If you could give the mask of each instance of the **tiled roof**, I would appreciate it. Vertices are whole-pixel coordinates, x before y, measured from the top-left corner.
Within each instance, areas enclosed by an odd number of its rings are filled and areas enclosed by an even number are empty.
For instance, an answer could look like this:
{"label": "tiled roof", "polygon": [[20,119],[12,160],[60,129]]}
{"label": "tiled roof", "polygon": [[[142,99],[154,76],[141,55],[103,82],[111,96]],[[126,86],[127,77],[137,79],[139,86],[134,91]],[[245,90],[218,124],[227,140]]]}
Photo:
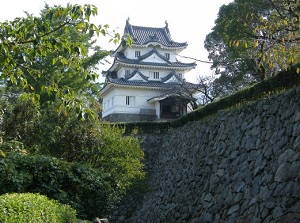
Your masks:
{"label": "tiled roof", "polygon": [[[101,91],[102,91],[109,88],[109,86],[114,86],[114,85],[130,87],[147,88],[157,88],[168,91],[168,94],[178,92],[179,89],[197,89],[202,86],[200,86],[200,85],[184,81],[183,79],[178,79],[178,82],[171,82],[165,83],[161,81],[149,81],[147,78],[147,81],[134,81],[128,80],[129,78],[133,76],[134,75],[128,75],[128,77],[124,78],[120,78],[116,79],[110,78],[107,79],[107,82]],[[135,71],[131,73],[137,74],[136,73],[143,75],[139,71],[135,70]],[[169,76],[167,77],[171,77],[175,74],[171,72]]]}
{"label": "tiled roof", "polygon": [[184,47],[184,49],[187,45],[187,43],[186,42],[182,43],[176,42],[172,40],[171,36],[169,31],[167,22],[166,21],[166,26],[162,28],[147,27],[139,26],[134,26],[129,23],[129,18],[126,22],[126,25],[124,31],[124,35],[129,34],[131,35],[134,41],[133,44],[136,45],[146,45],[151,42],[159,43],[160,44],[167,47],[173,47],[177,48],[177,47],[181,48]]}
{"label": "tiled roof", "polygon": [[119,78],[121,79],[112,79],[110,80],[110,84],[122,85],[127,86],[143,87],[160,88],[169,89],[174,87],[175,86],[179,84],[174,83],[165,83],[158,81],[149,81],[145,82],[141,81],[129,81],[123,78]]}
{"label": "tiled roof", "polygon": [[147,100],[149,103],[157,101],[160,101],[171,96],[179,96],[177,92],[173,91],[169,91],[167,92],[162,94],[151,98]]}
{"label": "tiled roof", "polygon": [[[159,54],[156,50],[153,50],[148,53],[142,56],[137,59],[129,59],[126,57],[125,57],[123,53],[119,53],[116,55],[114,63],[117,62],[118,62],[131,65],[138,65],[162,67],[166,67],[170,68],[171,67],[175,67],[180,68],[178,67],[184,68],[184,67],[188,68],[190,67],[194,68],[196,65],[196,63],[195,62],[191,63],[184,63],[179,61],[173,62],[168,61],[164,56],[160,55]],[[148,62],[141,61],[148,57],[152,55],[155,51],[158,56],[163,59],[166,63]]]}

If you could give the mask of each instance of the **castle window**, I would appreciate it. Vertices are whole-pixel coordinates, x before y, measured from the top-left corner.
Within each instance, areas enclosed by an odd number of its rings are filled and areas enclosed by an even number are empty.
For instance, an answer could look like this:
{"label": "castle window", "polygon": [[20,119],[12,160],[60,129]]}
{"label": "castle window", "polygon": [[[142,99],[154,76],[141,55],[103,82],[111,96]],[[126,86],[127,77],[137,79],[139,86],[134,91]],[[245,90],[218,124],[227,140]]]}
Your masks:
{"label": "castle window", "polygon": [[130,70],[125,70],[125,75],[130,75]]}
{"label": "castle window", "polygon": [[178,73],[178,75],[181,79],[183,77],[182,73]]}
{"label": "castle window", "polygon": [[153,75],[154,80],[155,79],[159,79],[159,72],[154,72]]}
{"label": "castle window", "polygon": [[140,55],[140,51],[135,51],[135,57],[139,57]]}
{"label": "castle window", "polygon": [[170,53],[165,53],[165,56],[169,61],[170,57]]}
{"label": "castle window", "polygon": [[135,97],[133,96],[126,96],[126,105],[128,105],[133,106],[135,103]]}

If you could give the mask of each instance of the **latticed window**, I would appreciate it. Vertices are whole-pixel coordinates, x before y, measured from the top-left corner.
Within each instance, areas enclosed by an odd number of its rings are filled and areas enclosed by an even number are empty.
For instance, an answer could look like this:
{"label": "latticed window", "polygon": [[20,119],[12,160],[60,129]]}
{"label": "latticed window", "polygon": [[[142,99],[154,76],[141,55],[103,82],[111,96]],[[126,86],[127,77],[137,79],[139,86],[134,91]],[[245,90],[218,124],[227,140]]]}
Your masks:
{"label": "latticed window", "polygon": [[154,72],[153,75],[154,80],[155,79],[159,79],[159,72]]}
{"label": "latticed window", "polygon": [[135,57],[139,57],[140,55],[140,51],[135,51]]}

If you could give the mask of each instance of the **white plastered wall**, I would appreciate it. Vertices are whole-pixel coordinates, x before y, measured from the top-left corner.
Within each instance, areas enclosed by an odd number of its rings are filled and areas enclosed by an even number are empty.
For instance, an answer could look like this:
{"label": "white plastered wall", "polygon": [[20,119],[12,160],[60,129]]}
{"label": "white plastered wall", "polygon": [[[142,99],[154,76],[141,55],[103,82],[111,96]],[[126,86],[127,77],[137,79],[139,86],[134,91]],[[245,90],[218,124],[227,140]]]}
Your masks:
{"label": "white plastered wall", "polygon": [[[102,117],[105,117],[110,114],[117,113],[121,113],[140,114],[140,109],[155,109],[156,111],[156,115],[160,116],[159,115],[159,108],[157,108],[157,104],[155,103],[148,103],[147,100],[163,93],[161,90],[156,90],[136,88],[126,88],[119,87],[113,89],[109,92],[103,96],[103,99],[104,109],[102,113]],[[131,96],[135,97],[135,101],[134,105],[126,105],[126,96]],[[113,100],[113,104],[109,104],[112,102]]]}

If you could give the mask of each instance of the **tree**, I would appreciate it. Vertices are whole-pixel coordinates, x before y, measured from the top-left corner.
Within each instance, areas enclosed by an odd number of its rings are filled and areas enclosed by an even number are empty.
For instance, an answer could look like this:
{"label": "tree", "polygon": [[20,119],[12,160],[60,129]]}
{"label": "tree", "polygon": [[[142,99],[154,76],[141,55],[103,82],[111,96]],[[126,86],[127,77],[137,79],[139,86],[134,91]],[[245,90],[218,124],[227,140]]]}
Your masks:
{"label": "tree", "polygon": [[214,87],[214,80],[215,80],[212,76],[208,76],[204,77],[199,76],[197,82],[198,80],[199,85],[203,86],[199,89],[199,93],[197,97],[197,103],[199,106],[203,106],[209,103],[214,101],[215,99],[219,97],[219,91],[217,91]]}
{"label": "tree", "polygon": [[198,107],[203,106],[227,95],[229,95],[237,91],[242,86],[237,86],[232,83],[232,77],[228,77],[224,75],[219,76],[221,77],[209,76],[199,76],[197,80],[198,84],[198,86],[202,86],[197,89],[197,94],[195,97],[196,102]]}
{"label": "tree", "polygon": [[[44,71],[44,75],[40,77],[38,83],[31,79],[30,82],[36,91],[41,92],[43,88],[42,87],[49,81],[56,83],[59,89],[66,89],[71,88],[74,92],[75,98],[84,98],[89,97],[89,100],[95,101],[94,95],[99,96],[99,84],[96,84],[93,79],[88,76],[77,69],[76,64],[70,63],[67,68],[57,59],[62,56],[70,60],[73,55],[68,52],[60,52],[55,51],[47,53],[47,56],[43,56],[39,62],[38,67],[35,67],[35,69]],[[84,72],[91,73],[96,77],[99,76],[95,73],[97,70],[97,66],[100,60],[107,56],[109,52],[101,49],[99,46],[95,46],[96,40],[94,38],[93,32],[87,33],[79,32],[75,26],[70,26],[68,30],[62,29],[49,35],[53,38],[57,38],[58,37],[63,38],[70,43],[74,44],[78,43],[82,44],[89,54],[78,56],[79,62],[84,69]],[[45,91],[40,94],[40,104],[44,104],[46,102],[57,100],[56,95],[54,94],[48,95]],[[61,23],[67,19],[65,15],[58,18],[52,18],[49,24],[53,27],[57,27]],[[46,20],[45,16],[50,9],[47,4],[41,14],[41,19]]]}
{"label": "tree", "polygon": [[183,81],[182,81],[169,90],[167,93],[168,94],[175,96],[176,96],[181,100],[179,101],[183,101],[187,102],[191,110],[194,110],[198,108],[197,100],[196,96],[202,87],[201,85],[190,83]]}
{"label": "tree", "polygon": [[140,147],[138,139],[131,136],[124,136],[124,129],[109,124],[98,120],[88,119],[83,122],[77,118],[74,113],[67,116],[57,113],[54,105],[40,114],[33,122],[37,124],[31,129],[32,135],[36,135],[33,146],[35,153],[45,154],[65,160],[69,162],[75,162],[88,164],[104,173],[112,176],[119,186],[119,190],[123,192],[131,185],[134,180],[138,180],[143,178],[143,166],[141,162],[143,158],[143,152]]}
{"label": "tree", "polygon": [[266,0],[259,4],[267,10],[259,17],[259,22],[254,29],[257,34],[251,37],[255,39],[255,45],[259,44],[264,44],[264,49],[260,54],[262,62],[265,61],[269,63],[271,68],[275,67],[278,70],[287,70],[288,66],[298,65],[300,61],[300,7],[299,0]]}
{"label": "tree", "polygon": [[[76,98],[74,94],[77,85],[76,81],[65,83],[62,82],[58,83],[59,78],[66,75],[70,75],[78,81],[86,79],[94,80],[97,76],[93,69],[94,61],[106,55],[107,53],[99,51],[99,48],[93,48],[96,50],[93,56],[88,56],[90,44],[80,42],[80,38],[74,38],[74,36],[81,32],[81,38],[90,38],[95,35],[108,35],[108,25],[100,26],[90,23],[89,18],[97,14],[97,8],[92,5],[68,5],[67,7],[55,6],[50,9],[47,5],[40,18],[27,14],[26,18],[17,18],[11,22],[7,21],[0,23],[0,79],[10,83],[27,92],[25,96],[30,97],[34,101],[40,101],[41,95],[45,96],[45,93],[53,97],[61,99],[61,104],[65,104],[70,108],[75,108],[81,112],[83,103],[78,97]],[[116,42],[120,40],[120,35],[112,32],[110,41]],[[69,41],[68,33],[73,41]],[[53,79],[52,74],[56,74]],[[73,76],[76,72],[77,76]]]}
{"label": "tree", "polygon": [[32,154],[48,155],[54,157],[70,162],[83,163],[87,164],[99,170],[104,174],[109,174],[118,185],[118,189],[121,194],[135,181],[141,180],[144,176],[142,163],[143,155],[138,139],[132,136],[124,136],[124,129],[103,122],[97,119],[87,119],[83,121],[79,119],[75,111],[66,114],[57,112],[57,104],[50,104],[42,110],[31,101],[25,102],[17,97],[11,97],[9,93],[10,98],[6,98],[0,101],[0,112],[4,111],[2,128],[4,133],[3,138],[4,144],[0,146],[0,150],[6,153],[17,150],[14,148],[9,148],[9,144],[15,146],[16,141],[20,145],[23,153]]}
{"label": "tree", "polygon": [[221,74],[221,79],[227,79],[222,76],[226,76],[231,78],[231,83],[237,86],[244,86],[254,81],[259,81],[273,75],[280,70],[285,69],[291,65],[299,64],[299,6],[298,1],[293,1],[285,0],[281,1],[263,0],[255,0],[251,1],[243,0],[236,0],[228,5],[223,5],[220,10],[212,32],[207,35],[205,42],[205,46],[209,53],[209,59],[213,61],[212,69],[214,69],[217,74]]}
{"label": "tree", "polygon": [[[26,154],[45,154],[72,162],[85,163],[110,176],[116,184],[116,189],[121,195],[135,181],[144,177],[142,162],[143,153],[136,138],[129,136],[123,137],[124,130],[101,122],[98,118],[82,121],[85,111],[94,114],[98,112],[95,107],[94,100],[86,95],[94,95],[92,91],[97,90],[93,81],[96,77],[95,64],[108,53],[97,47],[92,48],[94,34],[111,35],[111,41],[118,41],[121,37],[116,33],[108,34],[108,24],[103,27],[89,23],[90,15],[96,15],[97,9],[93,6],[69,5],[65,8],[58,6],[52,8],[46,7],[39,18],[28,14],[26,18],[17,18],[11,22],[4,22],[0,24],[0,52],[3,56],[0,60],[1,78],[7,86],[15,86],[19,89],[9,88],[1,94],[0,118],[1,138],[4,142],[0,144],[0,151],[2,155],[16,150],[9,145],[15,146],[14,142],[18,142]],[[18,98],[21,93],[22,99]],[[90,48],[94,52],[89,52]]]}

